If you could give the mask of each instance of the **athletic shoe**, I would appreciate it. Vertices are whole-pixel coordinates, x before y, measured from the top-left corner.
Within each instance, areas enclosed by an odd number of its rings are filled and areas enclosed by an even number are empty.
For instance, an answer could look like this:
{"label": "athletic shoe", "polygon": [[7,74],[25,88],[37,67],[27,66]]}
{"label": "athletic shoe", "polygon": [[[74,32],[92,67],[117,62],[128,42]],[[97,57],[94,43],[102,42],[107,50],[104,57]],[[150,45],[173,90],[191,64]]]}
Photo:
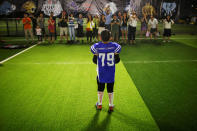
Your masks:
{"label": "athletic shoe", "polygon": [[114,111],[114,106],[109,106],[109,108],[108,112],[110,113]]}
{"label": "athletic shoe", "polygon": [[102,105],[99,105],[97,101],[96,105],[95,105],[97,110],[101,110],[102,109]]}

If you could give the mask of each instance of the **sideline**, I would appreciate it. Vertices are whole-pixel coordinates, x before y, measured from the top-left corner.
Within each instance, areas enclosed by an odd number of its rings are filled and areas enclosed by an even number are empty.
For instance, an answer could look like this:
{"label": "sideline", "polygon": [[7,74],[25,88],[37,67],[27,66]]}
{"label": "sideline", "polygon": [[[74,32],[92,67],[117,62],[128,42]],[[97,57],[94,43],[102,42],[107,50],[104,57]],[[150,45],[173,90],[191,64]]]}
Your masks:
{"label": "sideline", "polygon": [[7,58],[0,62],[0,64],[2,64],[17,56],[31,49],[41,43],[39,41],[38,43],[32,46],[31,46],[28,48],[24,50],[23,50],[20,52],[14,55]]}

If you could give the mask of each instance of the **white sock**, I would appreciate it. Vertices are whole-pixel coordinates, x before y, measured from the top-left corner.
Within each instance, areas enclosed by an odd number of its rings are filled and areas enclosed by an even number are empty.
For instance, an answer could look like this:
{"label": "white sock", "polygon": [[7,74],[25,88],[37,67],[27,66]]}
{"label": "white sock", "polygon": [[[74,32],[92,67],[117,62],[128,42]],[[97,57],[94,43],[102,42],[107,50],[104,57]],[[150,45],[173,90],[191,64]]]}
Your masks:
{"label": "white sock", "polygon": [[103,93],[104,92],[98,92],[98,104],[101,105],[102,105]]}
{"label": "white sock", "polygon": [[109,99],[109,106],[114,106],[113,103],[113,91],[112,93],[108,93]]}

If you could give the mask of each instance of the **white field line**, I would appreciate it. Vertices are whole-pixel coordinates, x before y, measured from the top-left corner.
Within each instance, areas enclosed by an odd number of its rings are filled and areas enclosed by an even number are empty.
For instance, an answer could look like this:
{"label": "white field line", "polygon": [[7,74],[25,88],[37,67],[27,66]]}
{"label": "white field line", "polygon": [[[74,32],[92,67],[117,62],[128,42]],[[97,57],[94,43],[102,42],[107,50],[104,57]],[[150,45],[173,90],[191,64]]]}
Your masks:
{"label": "white field line", "polygon": [[152,60],[148,61],[126,61],[122,63],[131,64],[145,64],[158,63],[184,63],[197,62],[197,59],[193,60],[160,60],[150,61]]}
{"label": "white field line", "polygon": [[24,65],[33,65],[31,64],[36,65],[84,65],[93,64],[93,62],[89,61],[91,62],[34,62],[30,63],[32,62],[27,63],[29,62],[15,63],[10,63],[8,64],[13,64],[16,65],[18,64],[21,65],[19,64]]}
{"label": "white field line", "polygon": [[21,52],[18,53],[14,55],[9,57],[2,61],[1,60],[0,64],[6,63],[4,62],[8,61],[13,58],[25,52],[38,45],[40,43],[38,43],[34,45],[29,47],[29,48],[26,49],[21,51]]}
{"label": "white field line", "polygon": [[[93,62],[89,61],[90,62],[85,61],[83,62],[34,62],[30,63],[32,62],[27,63],[29,62],[19,63],[8,63],[10,64],[29,65],[33,65],[31,64],[36,65],[84,65],[93,64]],[[129,64],[144,64],[159,63],[186,63],[197,62],[197,59],[193,60],[168,60],[152,61],[126,61],[122,63]]]}
{"label": "white field line", "polygon": [[[197,38],[175,38],[171,37],[170,39],[175,40],[180,40],[178,39],[183,40],[181,39],[185,40],[183,39],[187,40],[192,39],[194,40],[197,39]],[[150,38],[135,38],[137,39],[150,40]],[[158,39],[162,39],[163,41],[163,38],[156,38]],[[153,37],[153,39],[154,39],[154,38]]]}

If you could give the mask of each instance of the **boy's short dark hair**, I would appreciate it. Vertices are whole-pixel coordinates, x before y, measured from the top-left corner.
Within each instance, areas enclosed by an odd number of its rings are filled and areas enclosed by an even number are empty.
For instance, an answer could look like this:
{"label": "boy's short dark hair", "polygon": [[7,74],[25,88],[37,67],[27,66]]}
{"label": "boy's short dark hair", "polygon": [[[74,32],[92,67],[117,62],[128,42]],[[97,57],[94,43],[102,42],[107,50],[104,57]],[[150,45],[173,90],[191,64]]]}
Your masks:
{"label": "boy's short dark hair", "polygon": [[106,42],[110,40],[111,35],[109,30],[105,30],[101,32],[101,37],[102,41]]}

